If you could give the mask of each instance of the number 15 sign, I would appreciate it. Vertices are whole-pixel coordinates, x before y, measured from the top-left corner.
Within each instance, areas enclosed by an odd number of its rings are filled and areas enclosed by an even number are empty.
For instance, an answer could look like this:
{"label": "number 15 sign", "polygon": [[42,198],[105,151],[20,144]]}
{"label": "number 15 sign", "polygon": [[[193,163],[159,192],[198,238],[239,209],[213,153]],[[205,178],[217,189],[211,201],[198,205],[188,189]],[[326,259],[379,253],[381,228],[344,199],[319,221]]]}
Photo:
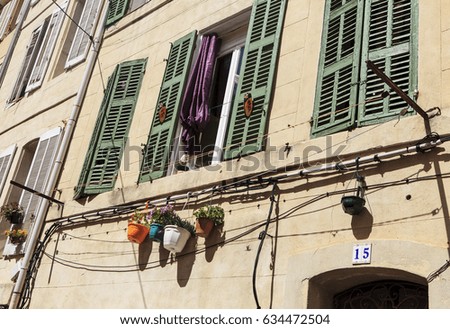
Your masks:
{"label": "number 15 sign", "polygon": [[371,262],[371,251],[372,245],[370,244],[357,244],[353,246],[353,250],[352,259],[353,264],[370,264]]}

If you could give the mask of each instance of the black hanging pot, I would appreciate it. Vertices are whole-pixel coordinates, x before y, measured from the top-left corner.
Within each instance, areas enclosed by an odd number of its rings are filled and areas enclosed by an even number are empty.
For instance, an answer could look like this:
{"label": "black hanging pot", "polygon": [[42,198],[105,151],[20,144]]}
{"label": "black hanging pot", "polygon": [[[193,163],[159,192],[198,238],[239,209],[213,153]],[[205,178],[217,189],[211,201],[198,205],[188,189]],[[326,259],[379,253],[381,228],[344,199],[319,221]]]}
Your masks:
{"label": "black hanging pot", "polygon": [[352,215],[358,215],[363,210],[365,203],[365,199],[361,197],[357,196],[343,196],[341,200],[342,207],[345,213]]}
{"label": "black hanging pot", "polygon": [[22,213],[14,212],[15,213],[11,213],[9,217],[9,222],[10,220],[11,224],[22,224],[23,220],[23,215]]}

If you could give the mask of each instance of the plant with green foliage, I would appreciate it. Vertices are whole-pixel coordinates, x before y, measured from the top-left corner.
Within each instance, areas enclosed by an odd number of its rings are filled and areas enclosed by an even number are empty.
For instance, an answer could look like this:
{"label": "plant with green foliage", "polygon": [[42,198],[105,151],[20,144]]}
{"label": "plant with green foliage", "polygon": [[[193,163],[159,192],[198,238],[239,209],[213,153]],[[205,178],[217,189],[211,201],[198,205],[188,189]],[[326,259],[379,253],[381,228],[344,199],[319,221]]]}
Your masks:
{"label": "plant with green foliage", "polygon": [[134,210],[136,211],[130,216],[129,221],[130,222],[142,225],[149,227],[150,226],[150,222],[147,219],[145,215],[145,214],[138,210]]}
{"label": "plant with green foliage", "polygon": [[0,210],[0,215],[5,219],[9,221],[11,221],[14,216],[17,216],[20,220],[23,218],[24,214],[24,209],[16,202],[12,202],[9,204],[3,205]]}
{"label": "plant with green foliage", "polygon": [[224,222],[224,210],[222,207],[213,205],[206,205],[197,210],[193,213],[194,215],[197,219],[201,218],[205,218],[209,219],[213,221],[215,226],[219,226],[223,224]]}
{"label": "plant with green foliage", "polygon": [[196,235],[195,227],[190,221],[183,219],[179,218],[177,221],[177,223],[173,225],[176,225],[185,229],[190,233],[192,237],[195,237]]}
{"label": "plant with green foliage", "polygon": [[147,215],[147,220],[150,224],[155,223],[159,224],[163,226],[170,225],[176,225],[176,223],[181,219],[175,211],[172,205],[167,205],[165,206],[160,208],[156,207],[150,210]]}

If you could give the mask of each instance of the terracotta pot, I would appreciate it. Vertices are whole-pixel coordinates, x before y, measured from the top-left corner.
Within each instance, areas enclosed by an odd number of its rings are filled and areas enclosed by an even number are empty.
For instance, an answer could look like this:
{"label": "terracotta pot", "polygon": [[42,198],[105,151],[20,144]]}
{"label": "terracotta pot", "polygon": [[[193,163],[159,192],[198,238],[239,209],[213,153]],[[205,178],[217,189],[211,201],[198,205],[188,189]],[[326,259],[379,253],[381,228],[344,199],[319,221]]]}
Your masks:
{"label": "terracotta pot", "polygon": [[168,250],[175,253],[182,251],[187,241],[191,235],[189,231],[181,227],[174,225],[166,225],[164,228],[163,247]]}
{"label": "terracotta pot", "polygon": [[149,228],[146,226],[139,224],[131,222],[129,222],[128,225],[128,230],[127,232],[128,240],[135,243],[141,244],[149,234]]}
{"label": "terracotta pot", "polygon": [[196,232],[196,233],[198,236],[206,238],[209,234],[214,226],[214,222],[208,218],[197,218],[195,226]]}

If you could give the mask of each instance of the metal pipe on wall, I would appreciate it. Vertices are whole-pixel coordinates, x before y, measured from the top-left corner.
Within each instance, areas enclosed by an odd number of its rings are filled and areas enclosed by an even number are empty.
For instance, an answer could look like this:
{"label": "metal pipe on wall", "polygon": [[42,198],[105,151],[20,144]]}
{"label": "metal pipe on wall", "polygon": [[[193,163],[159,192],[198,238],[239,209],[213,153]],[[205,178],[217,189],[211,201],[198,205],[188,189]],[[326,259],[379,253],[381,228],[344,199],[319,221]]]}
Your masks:
{"label": "metal pipe on wall", "polygon": [[[108,1],[103,0],[101,12],[94,38],[87,61],[86,66],[78,92],[69,118],[65,127],[61,143],[48,181],[44,193],[46,195],[52,195],[69,147],[80,111],[82,103],[85,97],[86,92],[97,58],[100,43],[105,29],[105,25],[108,9]],[[45,224],[45,215],[47,211],[49,203],[48,199],[43,199],[41,206],[35,220],[35,224],[28,240],[24,257],[19,272],[18,278],[15,284],[10,304],[10,308],[17,308],[26,278],[29,265],[41,233],[42,229]]]}

